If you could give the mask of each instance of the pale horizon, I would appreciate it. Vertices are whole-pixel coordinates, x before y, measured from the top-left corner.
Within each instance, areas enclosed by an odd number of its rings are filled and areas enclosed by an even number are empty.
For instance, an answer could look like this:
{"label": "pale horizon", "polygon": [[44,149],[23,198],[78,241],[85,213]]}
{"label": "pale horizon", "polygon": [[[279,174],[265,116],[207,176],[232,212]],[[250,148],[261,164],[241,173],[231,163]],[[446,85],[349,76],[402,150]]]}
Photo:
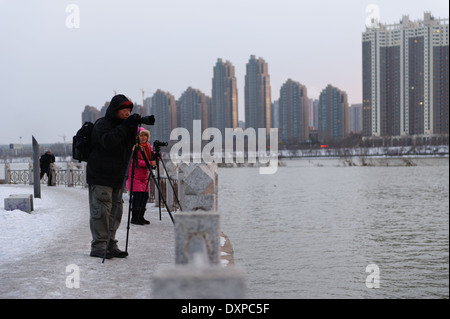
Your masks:
{"label": "pale horizon", "polygon": [[[425,12],[430,12],[436,18],[448,18],[448,1],[367,1],[345,0],[340,1],[258,0],[231,0],[224,4],[209,0],[127,1],[59,1],[43,0],[19,2],[0,0],[0,31],[3,44],[0,56],[2,75],[1,84],[3,119],[0,129],[0,145],[21,143],[30,145],[33,134],[40,144],[69,142],[81,125],[81,116],[86,104],[100,109],[116,92],[124,94],[137,104],[142,104],[142,88],[147,99],[159,89],[171,93],[177,100],[189,86],[211,96],[213,68],[218,58],[231,62],[235,68],[238,92],[239,120],[244,121],[244,95],[245,67],[251,55],[263,58],[268,64],[271,86],[271,101],[278,100],[281,87],[289,78],[306,86],[309,98],[316,99],[328,83],[347,93],[349,105],[361,103],[362,89],[361,40],[367,18],[372,14],[366,10],[370,4],[375,4],[379,10],[380,24],[397,24],[405,14],[412,20],[422,20]],[[72,19],[74,12],[70,4],[76,5],[79,21]]]}

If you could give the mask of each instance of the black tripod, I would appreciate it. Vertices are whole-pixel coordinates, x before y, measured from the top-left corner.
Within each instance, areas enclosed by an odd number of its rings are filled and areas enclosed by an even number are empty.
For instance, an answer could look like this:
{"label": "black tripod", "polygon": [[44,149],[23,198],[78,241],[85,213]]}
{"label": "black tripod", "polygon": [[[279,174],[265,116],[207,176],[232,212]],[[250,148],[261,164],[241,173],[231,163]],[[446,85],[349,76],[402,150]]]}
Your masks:
{"label": "black tripod", "polygon": [[[160,186],[161,179],[160,174],[160,168],[159,163],[161,162],[167,177],[167,179],[172,189],[174,195],[176,199],[181,211],[182,211],[182,208],[176,192],[172,183],[166,167],[163,160],[161,155],[160,146],[167,146],[167,143],[161,142],[157,140],[156,140],[153,145],[154,153],[155,151],[156,165],[157,175],[158,185]],[[161,193],[159,187],[158,188],[158,193],[159,201],[158,199],[159,209],[159,217],[161,221],[161,199],[163,195]]]}
{"label": "black tripod", "polygon": [[[149,173],[146,184],[146,191],[148,191],[148,186],[151,177],[160,195],[160,199],[162,199],[173,224],[174,220],[170,210],[166,201],[163,195],[161,194],[160,185],[157,183],[155,175],[153,174],[152,167],[146,155],[142,149],[137,144],[135,148],[134,147],[133,156],[134,160],[133,161],[132,174],[131,179],[130,194],[129,207],[128,218],[127,229],[126,244],[125,251],[127,252],[129,232],[130,226],[130,215],[133,193],[133,186],[135,166],[137,162],[138,154],[139,151],[149,171]],[[155,155],[157,155],[156,153],[155,151]],[[161,215],[160,218],[161,220]]]}

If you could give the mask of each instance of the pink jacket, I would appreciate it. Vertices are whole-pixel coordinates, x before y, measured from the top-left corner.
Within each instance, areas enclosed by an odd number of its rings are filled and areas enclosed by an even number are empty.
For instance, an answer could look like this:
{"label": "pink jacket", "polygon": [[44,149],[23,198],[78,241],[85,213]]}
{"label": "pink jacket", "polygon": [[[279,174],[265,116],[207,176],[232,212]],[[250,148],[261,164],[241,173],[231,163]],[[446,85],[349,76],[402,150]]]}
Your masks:
{"label": "pink jacket", "polygon": [[[149,176],[149,171],[143,158],[141,152],[138,152],[138,165],[134,169],[133,192],[142,192],[149,191],[149,187],[147,187],[147,184]],[[128,190],[131,190],[132,167],[133,163],[131,163],[129,168],[129,172],[127,181],[126,185]],[[154,154],[153,149],[149,143],[150,151],[153,157]],[[148,159],[150,164],[151,159]]]}

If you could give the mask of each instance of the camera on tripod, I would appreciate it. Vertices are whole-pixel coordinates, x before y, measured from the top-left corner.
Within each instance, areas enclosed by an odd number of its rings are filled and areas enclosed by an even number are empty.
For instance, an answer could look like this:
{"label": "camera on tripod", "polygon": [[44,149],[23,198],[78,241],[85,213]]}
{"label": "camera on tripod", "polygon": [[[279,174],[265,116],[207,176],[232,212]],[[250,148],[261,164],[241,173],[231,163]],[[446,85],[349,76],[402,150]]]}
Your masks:
{"label": "camera on tripod", "polygon": [[158,140],[155,140],[153,146],[156,149],[160,148],[158,147],[163,147],[168,146],[168,142],[162,142]]}
{"label": "camera on tripod", "polygon": [[155,121],[155,119],[154,115],[151,115],[142,117],[138,114],[136,114],[140,124],[153,125],[154,125]]}

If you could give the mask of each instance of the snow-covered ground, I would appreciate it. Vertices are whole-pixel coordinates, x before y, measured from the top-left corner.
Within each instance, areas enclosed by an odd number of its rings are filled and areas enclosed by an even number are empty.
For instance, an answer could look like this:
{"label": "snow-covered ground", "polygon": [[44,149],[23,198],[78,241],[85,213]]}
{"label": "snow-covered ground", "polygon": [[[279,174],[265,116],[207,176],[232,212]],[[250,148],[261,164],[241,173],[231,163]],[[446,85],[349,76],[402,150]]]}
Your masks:
{"label": "snow-covered ground", "polygon": [[[87,189],[43,186],[41,190],[41,199],[34,198],[34,211],[29,214],[18,210],[5,211],[2,203],[0,209],[0,298],[150,298],[151,276],[156,267],[174,263],[174,242],[173,225],[167,212],[163,211],[162,220],[159,220],[158,208],[149,203],[146,217],[151,221],[150,225],[143,226],[131,225],[129,233],[128,257],[124,259],[113,258],[102,263],[102,259],[89,257],[91,237],[89,227],[89,218]],[[12,194],[33,194],[33,186],[23,185],[0,185],[0,201]],[[125,213],[117,235],[119,247],[125,250],[128,205],[124,204]],[[80,287],[69,288],[65,281],[75,274],[74,265],[78,266]],[[123,197],[127,204],[127,195]]]}
{"label": "snow-covered ground", "polygon": [[[68,234],[74,225],[81,225],[86,217],[87,203],[87,190],[78,188],[68,189],[42,186],[42,191],[41,198],[33,198],[34,211],[29,214],[20,210],[6,211],[1,205],[0,214],[0,226],[1,230],[0,239],[0,263],[2,264],[6,261],[18,261],[35,252],[42,251]],[[0,197],[2,200],[12,194],[34,194],[33,186],[23,185],[0,185]],[[90,238],[86,238],[87,244]]]}
{"label": "snow-covered ground", "polygon": [[[8,211],[4,209],[4,199],[12,194],[34,194],[33,185],[10,185],[0,184],[0,298],[151,298],[151,278],[154,271],[159,267],[173,266],[175,261],[174,236],[174,226],[166,210],[162,210],[161,221],[159,217],[159,209],[151,203],[147,204],[146,218],[152,222],[149,226],[130,225],[128,243],[129,256],[123,259],[115,258],[102,262],[102,258],[89,257],[91,236],[89,226],[88,189],[59,186],[50,187],[42,184],[41,191],[41,198],[33,198],[34,210],[29,214],[20,210]],[[124,215],[117,234],[119,248],[125,250],[128,212],[128,195],[124,193]],[[79,288],[73,287],[75,271],[79,269]],[[227,260],[223,260],[222,265],[226,265]],[[221,237],[222,246],[225,240]]]}

